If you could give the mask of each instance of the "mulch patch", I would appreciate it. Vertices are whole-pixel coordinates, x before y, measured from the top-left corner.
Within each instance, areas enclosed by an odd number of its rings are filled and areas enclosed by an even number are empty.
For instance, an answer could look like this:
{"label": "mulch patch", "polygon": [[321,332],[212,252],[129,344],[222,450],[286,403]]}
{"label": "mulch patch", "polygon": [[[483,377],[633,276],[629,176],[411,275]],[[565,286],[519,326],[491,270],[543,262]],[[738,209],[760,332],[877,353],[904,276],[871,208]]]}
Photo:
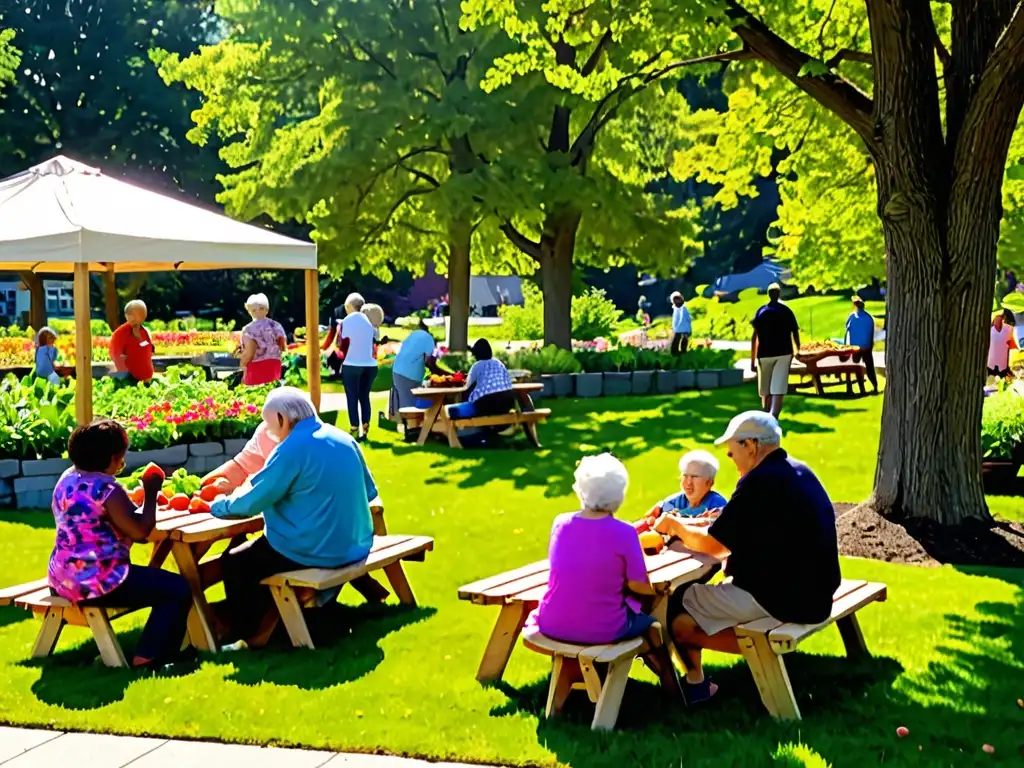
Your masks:
{"label": "mulch patch", "polygon": [[943,526],[929,520],[883,517],[866,505],[835,504],[840,554],[900,563],[934,566],[942,564],[979,566],[1024,567],[1024,524],[999,520],[992,524],[971,520],[959,526]]}

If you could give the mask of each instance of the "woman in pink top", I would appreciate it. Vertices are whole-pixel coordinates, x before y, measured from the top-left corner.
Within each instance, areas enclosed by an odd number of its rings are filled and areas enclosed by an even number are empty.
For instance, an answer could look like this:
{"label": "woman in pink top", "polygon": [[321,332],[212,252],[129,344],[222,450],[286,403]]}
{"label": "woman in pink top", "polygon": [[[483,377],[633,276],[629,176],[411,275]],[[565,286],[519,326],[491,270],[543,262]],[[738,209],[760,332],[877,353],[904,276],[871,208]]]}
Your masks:
{"label": "woman in pink top", "polygon": [[1005,323],[1004,315],[1001,311],[994,316],[990,332],[990,343],[987,364],[987,369],[989,374],[1000,378],[1008,375],[1010,371],[1009,360],[1010,350],[1016,347],[1012,328]]}
{"label": "woman in pink top", "polygon": [[547,589],[537,609],[530,616],[527,623],[552,639],[580,645],[598,645],[644,636],[652,650],[644,660],[659,676],[666,694],[675,699],[683,697],[681,687],[659,627],[651,616],[641,612],[637,595],[654,596],[637,533],[631,524],[615,519],[614,514],[622,504],[628,483],[628,474],[621,462],[608,453],[584,458],[576,470],[574,487],[582,507],[580,511],[559,515],[553,524],[549,548],[550,570]]}
{"label": "woman in pink top", "polygon": [[281,325],[267,316],[269,312],[269,301],[266,295],[261,293],[250,296],[245,305],[252,318],[251,322],[244,327],[241,334],[243,346],[240,365],[244,370],[243,384],[253,386],[272,383],[281,379],[282,375],[281,357],[287,342],[285,331]]}

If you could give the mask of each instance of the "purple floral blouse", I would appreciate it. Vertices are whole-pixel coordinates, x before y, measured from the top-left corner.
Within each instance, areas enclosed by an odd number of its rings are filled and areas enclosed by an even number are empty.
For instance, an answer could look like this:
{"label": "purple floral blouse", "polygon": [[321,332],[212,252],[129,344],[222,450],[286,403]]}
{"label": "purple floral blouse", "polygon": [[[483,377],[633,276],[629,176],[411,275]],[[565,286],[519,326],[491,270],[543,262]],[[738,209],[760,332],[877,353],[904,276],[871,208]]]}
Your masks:
{"label": "purple floral blouse", "polygon": [[267,317],[252,321],[242,328],[242,341],[253,340],[256,345],[256,351],[252,362],[259,362],[270,359],[281,360],[281,352],[278,342],[279,338],[286,338],[286,334],[282,326],[277,322]]}
{"label": "purple floral blouse", "polygon": [[74,602],[100,597],[109,593],[122,583],[127,576],[130,562],[129,554],[131,542],[117,530],[105,513],[104,504],[116,485],[116,481],[112,476],[100,473],[84,472],[71,468],[62,475],[53,491],[52,510],[56,524],[56,543],[49,562],[48,575],[49,586],[60,596]]}

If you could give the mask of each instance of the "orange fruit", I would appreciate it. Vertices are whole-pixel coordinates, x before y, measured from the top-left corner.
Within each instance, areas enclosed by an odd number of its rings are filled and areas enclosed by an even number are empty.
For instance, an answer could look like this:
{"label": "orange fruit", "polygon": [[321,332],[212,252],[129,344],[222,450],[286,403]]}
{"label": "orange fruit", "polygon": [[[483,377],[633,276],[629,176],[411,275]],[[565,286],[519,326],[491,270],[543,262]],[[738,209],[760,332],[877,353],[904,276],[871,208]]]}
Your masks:
{"label": "orange fruit", "polygon": [[190,499],[187,495],[179,493],[170,498],[167,505],[172,509],[178,511],[185,511],[189,509]]}

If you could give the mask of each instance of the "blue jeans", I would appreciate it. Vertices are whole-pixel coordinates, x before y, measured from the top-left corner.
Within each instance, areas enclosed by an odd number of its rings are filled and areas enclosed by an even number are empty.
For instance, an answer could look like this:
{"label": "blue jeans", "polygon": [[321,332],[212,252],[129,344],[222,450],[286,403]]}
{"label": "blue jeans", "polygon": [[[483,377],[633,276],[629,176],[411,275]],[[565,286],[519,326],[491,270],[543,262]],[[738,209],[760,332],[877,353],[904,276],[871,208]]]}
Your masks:
{"label": "blue jeans", "polygon": [[449,406],[448,409],[449,414],[452,419],[466,419],[471,418],[477,415],[477,410],[474,402],[460,402]]}
{"label": "blue jeans", "polygon": [[152,608],[134,655],[146,660],[170,661],[179,653],[186,631],[188,615],[192,605],[192,594],[188,582],[179,574],[166,570],[133,564],[129,568],[127,577],[119,586],[104,596],[82,602],[83,605],[125,608]]}
{"label": "blue jeans", "polygon": [[378,370],[376,366],[364,366],[342,365],[342,379],[346,394],[347,406],[351,428],[357,428],[362,424],[369,424],[371,420],[371,412],[370,397],[372,385]]}

